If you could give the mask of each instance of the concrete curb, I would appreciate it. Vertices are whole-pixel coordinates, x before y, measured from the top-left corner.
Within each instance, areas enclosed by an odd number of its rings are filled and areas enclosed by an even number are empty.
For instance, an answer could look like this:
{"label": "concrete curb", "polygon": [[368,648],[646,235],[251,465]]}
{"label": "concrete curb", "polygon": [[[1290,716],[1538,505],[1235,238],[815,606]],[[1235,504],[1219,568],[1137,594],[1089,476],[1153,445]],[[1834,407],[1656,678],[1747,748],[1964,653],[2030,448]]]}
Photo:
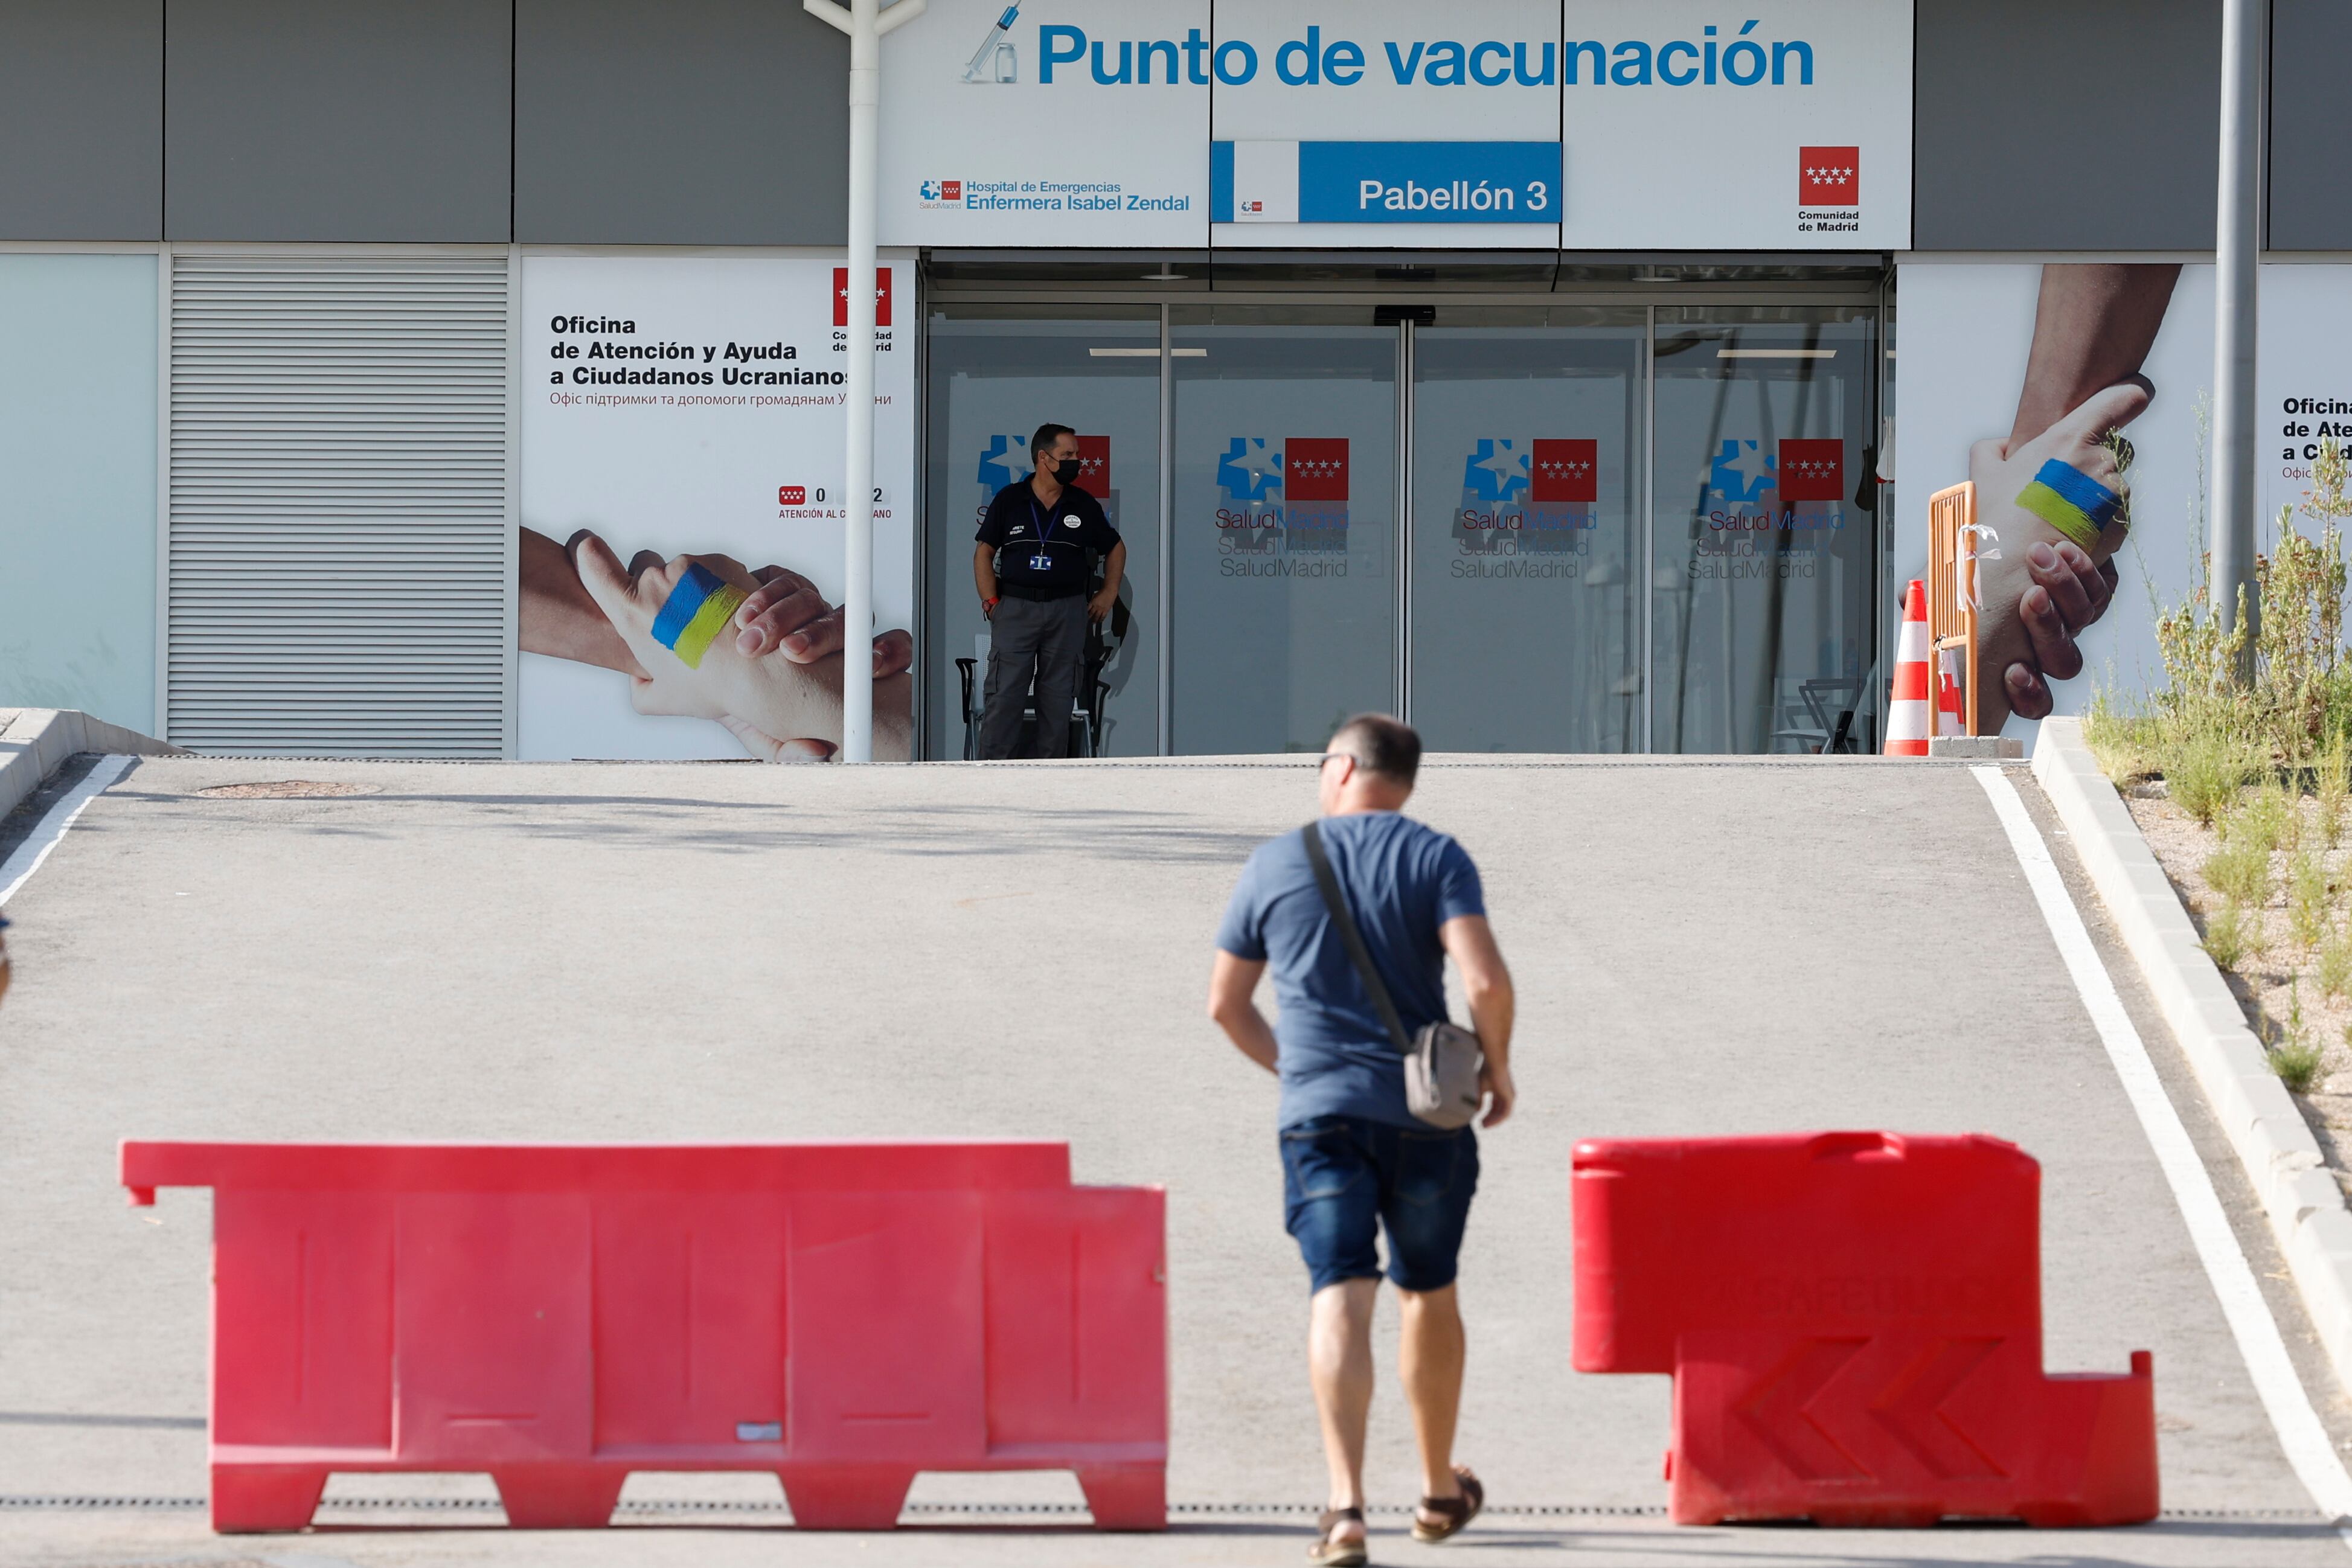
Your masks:
{"label": "concrete curb", "polygon": [[2254,1186],[2339,1383],[2352,1390],[2352,1211],[2296,1105],[2268,1064],[2267,1053],[2200,939],[2185,907],[2082,737],[2080,719],[2053,717],[2042,724],[2031,768],[2073,840],[2075,851],[2192,1067],[2194,1075]]}
{"label": "concrete curb", "polygon": [[0,816],[5,815],[31,795],[72,756],[86,752],[140,755],[186,755],[181,748],[76,711],[31,708],[0,708]]}

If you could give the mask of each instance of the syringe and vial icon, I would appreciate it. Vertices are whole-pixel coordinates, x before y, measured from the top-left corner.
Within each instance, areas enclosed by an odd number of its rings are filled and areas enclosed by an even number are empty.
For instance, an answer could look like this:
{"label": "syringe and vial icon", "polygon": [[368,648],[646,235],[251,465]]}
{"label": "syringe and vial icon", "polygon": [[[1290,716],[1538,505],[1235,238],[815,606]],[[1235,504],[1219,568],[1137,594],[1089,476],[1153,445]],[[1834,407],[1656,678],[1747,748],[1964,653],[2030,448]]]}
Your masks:
{"label": "syringe and vial icon", "polygon": [[963,82],[1013,83],[1017,81],[1017,57],[1014,45],[1010,41],[1010,30],[1018,15],[1018,0],[1008,5],[971,57],[962,76]]}

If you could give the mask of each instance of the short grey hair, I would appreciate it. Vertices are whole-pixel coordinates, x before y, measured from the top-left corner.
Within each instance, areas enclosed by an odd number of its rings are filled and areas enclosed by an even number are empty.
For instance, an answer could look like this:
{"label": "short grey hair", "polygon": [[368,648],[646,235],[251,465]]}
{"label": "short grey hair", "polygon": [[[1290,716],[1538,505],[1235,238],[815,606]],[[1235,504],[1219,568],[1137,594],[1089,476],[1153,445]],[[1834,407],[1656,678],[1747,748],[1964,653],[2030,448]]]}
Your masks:
{"label": "short grey hair", "polygon": [[1333,734],[1328,748],[1345,752],[1355,759],[1359,766],[1408,789],[1413,787],[1423,749],[1421,738],[1412,727],[1390,715],[1367,711],[1345,720]]}

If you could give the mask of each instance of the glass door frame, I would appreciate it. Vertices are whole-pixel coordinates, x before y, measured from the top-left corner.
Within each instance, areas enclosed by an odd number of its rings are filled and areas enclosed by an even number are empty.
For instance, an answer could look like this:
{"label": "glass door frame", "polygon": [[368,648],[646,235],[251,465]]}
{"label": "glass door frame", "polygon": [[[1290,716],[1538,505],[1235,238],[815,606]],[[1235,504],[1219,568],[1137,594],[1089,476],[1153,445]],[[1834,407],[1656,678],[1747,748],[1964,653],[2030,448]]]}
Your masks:
{"label": "glass door frame", "polygon": [[[1884,440],[1883,415],[1890,404],[1889,327],[1895,306],[1892,270],[1874,283],[1793,280],[1772,283],[1591,283],[1554,289],[1433,288],[1397,284],[1328,287],[1159,286],[1135,288],[1045,282],[940,285],[924,270],[919,277],[916,308],[926,328],[918,337],[916,462],[918,654],[915,729],[919,749],[928,735],[931,704],[940,700],[923,652],[928,646],[928,583],[943,564],[932,559],[927,479],[933,413],[929,394],[929,317],[936,308],[1005,304],[1066,306],[1078,314],[1091,308],[1157,305],[1160,328],[1160,407],[1156,623],[1159,757],[1172,757],[1175,389],[1171,318],[1175,307],[1202,304],[1389,308],[1397,315],[1395,616],[1392,688],[1395,712],[1412,722],[1412,563],[1415,527],[1412,505],[1415,396],[1415,307],[1636,306],[1645,316],[1640,381],[1641,469],[1633,502],[1643,583],[1637,620],[1642,691],[1639,755],[1654,755],[1654,591],[1650,581],[1655,540],[1655,349],[1658,309],[1670,307],[1845,307],[1868,310],[1877,362],[1867,384],[1874,404],[1867,428]],[[1872,521],[1874,589],[1869,626],[1860,632],[1874,659],[1864,676],[1883,666],[1892,625],[1885,593],[1894,486],[1882,486]],[[1874,715],[1882,705],[1866,690],[1865,705]]]}
{"label": "glass door frame", "polygon": [[1412,502],[1414,415],[1414,337],[1418,323],[1408,311],[1399,320],[1395,380],[1396,501],[1392,573],[1395,591],[1391,711],[1409,724],[1412,703],[1412,591],[1415,536]]}
{"label": "glass door frame", "polygon": [[[1642,680],[1638,749],[1626,755],[1651,755],[1654,594],[1647,584],[1655,531],[1653,507],[1654,350],[1658,304],[1654,298],[1641,303],[1643,315],[1637,407],[1630,413],[1640,421],[1640,473],[1633,477],[1632,507],[1636,525],[1635,555],[1644,580],[1633,628]],[[1399,493],[1396,715],[1412,723],[1412,640],[1417,619],[1412,613],[1412,584],[1418,542],[1412,502],[1419,401],[1415,390],[1418,320],[1408,314],[1402,324],[1399,371]],[[1448,294],[1409,302],[1461,308],[1485,306],[1526,308],[1536,301],[1568,308],[1627,305],[1625,295],[1579,290],[1468,297]],[[1675,304],[1757,304],[1753,294],[1732,300],[1695,299],[1677,293]]]}

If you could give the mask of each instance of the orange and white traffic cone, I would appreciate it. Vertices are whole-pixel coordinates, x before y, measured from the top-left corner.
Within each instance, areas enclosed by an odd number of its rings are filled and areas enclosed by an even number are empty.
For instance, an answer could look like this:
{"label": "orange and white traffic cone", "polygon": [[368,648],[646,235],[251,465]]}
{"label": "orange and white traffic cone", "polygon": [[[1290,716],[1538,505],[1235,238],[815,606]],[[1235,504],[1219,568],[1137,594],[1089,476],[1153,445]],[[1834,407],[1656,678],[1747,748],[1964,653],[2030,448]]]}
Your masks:
{"label": "orange and white traffic cone", "polygon": [[1926,757],[1929,751],[1930,720],[1930,668],[1925,582],[1921,579],[1909,581],[1890,695],[1884,756]]}
{"label": "orange and white traffic cone", "polygon": [[1967,734],[1964,706],[1959,683],[1959,649],[1945,648],[1939,651],[1937,673],[1936,737],[1962,737]]}

